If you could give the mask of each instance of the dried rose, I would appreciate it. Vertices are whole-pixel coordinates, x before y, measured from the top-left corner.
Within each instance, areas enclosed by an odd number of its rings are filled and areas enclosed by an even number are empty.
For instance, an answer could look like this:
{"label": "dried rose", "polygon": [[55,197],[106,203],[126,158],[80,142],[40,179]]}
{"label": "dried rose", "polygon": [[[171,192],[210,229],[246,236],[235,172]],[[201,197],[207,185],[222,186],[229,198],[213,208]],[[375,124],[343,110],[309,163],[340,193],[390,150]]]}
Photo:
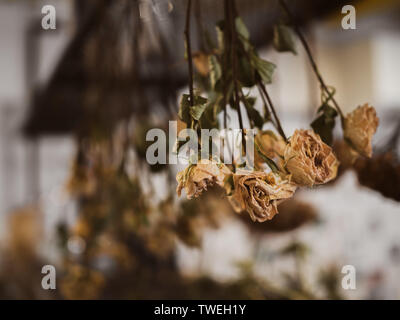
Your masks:
{"label": "dried rose", "polygon": [[298,185],[311,187],[315,184],[322,184],[328,182],[336,177],[339,163],[331,148],[323,142],[319,136],[312,130],[296,130],[285,149],[284,157],[286,165],[285,166],[286,168],[292,176],[292,180]]}
{"label": "dried rose", "polygon": [[225,177],[231,173],[229,169],[225,165],[217,163],[216,161],[206,159],[202,159],[196,164],[192,164],[182,171],[178,173],[176,178],[178,183],[177,193],[180,197],[183,187],[184,188],[188,199],[197,198],[203,191],[208,189],[207,188],[216,184],[222,187],[224,186]]}
{"label": "dried rose", "polygon": [[372,155],[372,138],[377,128],[379,121],[375,109],[367,104],[362,105],[364,106],[360,106],[346,116],[344,120],[344,135],[346,139],[355,150],[362,155],[370,158]]}
{"label": "dried rose", "polygon": [[278,212],[277,207],[279,203],[293,196],[297,186],[290,182],[273,173],[257,172],[239,172],[233,175],[234,185],[234,193],[229,199],[236,212],[247,211],[253,221],[263,222],[272,219]]}

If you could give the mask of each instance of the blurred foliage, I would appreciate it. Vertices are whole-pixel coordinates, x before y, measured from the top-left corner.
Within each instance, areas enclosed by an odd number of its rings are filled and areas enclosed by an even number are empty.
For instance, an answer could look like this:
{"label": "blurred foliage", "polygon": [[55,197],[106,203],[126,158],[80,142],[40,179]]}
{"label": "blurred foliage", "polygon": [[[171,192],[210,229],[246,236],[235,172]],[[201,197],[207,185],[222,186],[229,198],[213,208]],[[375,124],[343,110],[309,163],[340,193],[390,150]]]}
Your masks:
{"label": "blurred foliage", "polygon": [[310,204],[294,199],[279,204],[279,214],[267,223],[256,223],[252,222],[247,215],[240,215],[238,216],[252,232],[263,234],[289,232],[309,223],[316,222],[318,217],[316,210]]}
{"label": "blurred foliage", "polygon": [[400,164],[397,159],[397,157],[390,151],[383,154],[376,155],[371,159],[358,159],[355,164],[355,168],[360,184],[379,192],[384,196],[396,201],[400,201]]}

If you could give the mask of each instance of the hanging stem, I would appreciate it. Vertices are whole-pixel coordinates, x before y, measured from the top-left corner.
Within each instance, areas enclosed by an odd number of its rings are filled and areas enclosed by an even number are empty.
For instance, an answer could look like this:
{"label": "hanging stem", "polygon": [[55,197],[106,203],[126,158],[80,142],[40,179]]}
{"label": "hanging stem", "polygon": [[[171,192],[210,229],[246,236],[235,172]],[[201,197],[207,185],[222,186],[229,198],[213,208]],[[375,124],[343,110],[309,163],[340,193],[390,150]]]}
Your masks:
{"label": "hanging stem", "polygon": [[277,130],[277,126],[273,120],[271,116],[271,113],[268,107],[268,103],[265,98],[261,89],[259,85],[257,85],[257,88],[263,103],[264,111],[265,115],[264,117],[269,120],[271,121],[271,122]]}
{"label": "hanging stem", "polygon": [[237,109],[242,138],[242,144],[243,150],[245,153],[246,147],[245,133],[244,131],[243,120],[240,105],[239,93],[237,77],[237,60],[236,43],[237,37],[234,19],[234,10],[232,1],[228,3],[230,3],[229,17],[231,30],[231,42],[232,48],[231,46],[232,63],[233,67],[232,68],[232,73],[234,89],[234,104],[236,109]]}
{"label": "hanging stem", "polygon": [[[228,91],[227,76],[226,76],[228,68],[228,43],[227,28],[225,27],[224,34],[224,42],[223,63],[224,69],[223,76],[224,84],[223,89],[224,91],[223,96],[224,118],[224,126],[225,130],[227,127],[227,92]],[[229,0],[224,0],[224,13],[225,25],[226,27],[227,25],[229,14],[228,12],[229,8]]]}
{"label": "hanging stem", "polygon": [[285,134],[280,121],[277,115],[275,108],[269,95],[266,89],[266,88],[262,82],[261,79],[258,79],[258,86],[261,91],[267,100],[273,115],[276,123],[277,129],[279,133],[285,141],[287,141],[287,137]]}
{"label": "hanging stem", "polygon": [[269,111],[268,103],[264,96],[264,95],[259,85],[257,85],[258,92],[260,95],[261,99],[263,103],[265,116],[272,124],[276,130],[278,130],[278,126],[275,122],[273,118],[271,116],[271,111]]}
{"label": "hanging stem", "polygon": [[[293,15],[284,0],[279,0],[280,4],[285,11],[291,21],[295,31],[299,38],[306,52],[309,59],[314,72],[318,79],[323,90],[330,96],[330,92],[328,87],[325,83],[321,75],[314,59],[312,53],[308,44],[304,36],[299,27],[296,23]],[[344,118],[344,114],[336,101],[332,95],[331,99],[336,109],[339,113],[342,120],[342,122]]]}
{"label": "hanging stem", "polygon": [[[228,51],[229,42],[228,33],[228,28],[227,28],[229,16],[229,0],[224,0],[224,19],[225,23],[224,38],[224,50],[222,60],[223,58],[223,65],[224,69],[223,74],[223,105],[224,113],[223,124],[225,131],[227,128],[227,116],[228,118],[227,109],[227,101],[228,83],[228,79],[227,74],[229,58]],[[226,140],[229,153],[231,158],[232,164],[234,163],[234,155],[232,151],[228,140]],[[225,143],[225,139],[223,139],[223,143]]]}
{"label": "hanging stem", "polygon": [[195,17],[197,33],[200,44],[200,50],[202,51],[206,51],[206,48],[204,38],[204,34],[205,34],[202,22],[202,15],[201,4],[201,0],[196,0],[195,3]]}
{"label": "hanging stem", "polygon": [[[261,98],[262,98],[265,110],[266,115],[270,115],[266,101],[265,102],[265,97],[266,97],[270,108],[273,114],[276,123],[272,122],[274,126],[275,126],[282,138],[287,142],[287,138],[285,134],[279,119],[276,112],[275,108],[269,95],[268,94],[266,89],[259,75],[256,75],[256,79]],[[249,62],[251,64],[251,60],[247,51],[246,51],[241,43],[240,44],[239,42],[241,51],[244,53]]]}
{"label": "hanging stem", "polygon": [[188,63],[189,77],[189,88],[190,100],[190,104],[193,108],[194,104],[194,96],[193,75],[192,54],[191,50],[190,33],[190,26],[191,4],[191,0],[188,0],[187,10],[186,15],[186,20],[184,33],[186,42],[186,47]]}
{"label": "hanging stem", "polygon": [[[245,106],[246,106],[245,95],[243,92],[243,91],[240,87],[238,91],[239,91],[239,93],[240,99]],[[254,127],[253,123],[250,118],[251,117],[248,117],[250,128],[253,129]]]}

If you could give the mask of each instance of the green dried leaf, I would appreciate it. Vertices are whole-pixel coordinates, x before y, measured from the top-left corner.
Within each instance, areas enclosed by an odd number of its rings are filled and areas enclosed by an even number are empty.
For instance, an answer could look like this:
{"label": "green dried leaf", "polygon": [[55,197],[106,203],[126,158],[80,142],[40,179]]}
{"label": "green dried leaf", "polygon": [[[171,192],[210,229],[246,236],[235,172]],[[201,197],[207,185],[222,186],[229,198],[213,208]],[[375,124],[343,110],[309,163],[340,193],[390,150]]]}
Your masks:
{"label": "green dried leaf", "polygon": [[237,17],[235,20],[235,23],[236,29],[240,37],[241,37],[244,39],[248,40],[250,36],[250,34],[248,30],[241,17]]}
{"label": "green dried leaf", "polygon": [[255,77],[255,70],[248,59],[244,56],[239,57],[238,72],[238,79],[243,86],[246,87],[252,87],[256,84]]}
{"label": "green dried leaf", "polygon": [[203,97],[199,96],[194,96],[194,104],[192,107],[190,104],[190,95],[188,94],[183,94],[182,97],[179,110],[178,113],[179,118],[186,123],[189,128],[190,126],[192,118],[193,119],[197,121],[200,120],[201,117],[207,106],[207,99]]}
{"label": "green dried leaf", "polygon": [[220,100],[221,102],[223,96],[220,92],[211,90],[213,91],[208,91],[208,97],[209,99],[206,108],[201,117],[200,122],[200,127],[203,129],[209,129],[218,128],[219,126],[218,118],[217,116],[220,111]]}
{"label": "green dried leaf", "polygon": [[190,114],[194,120],[195,120],[199,121],[201,117],[207,106],[207,99],[200,97],[201,98],[205,100],[204,102],[196,104],[192,107],[190,107]]}
{"label": "green dried leaf", "polygon": [[243,97],[243,102],[246,108],[247,113],[250,121],[252,125],[257,127],[257,128],[261,129],[265,122],[263,117],[260,114],[254,107],[256,99],[255,97]]}
{"label": "green dried leaf", "polygon": [[291,52],[297,56],[297,52],[295,47],[295,43],[292,30],[289,26],[279,24],[274,27],[273,45],[278,52]]}
{"label": "green dried leaf", "polygon": [[266,156],[261,150],[258,144],[255,141],[255,144],[256,150],[261,157],[274,173],[279,174],[280,174],[280,171],[278,167],[273,160]]}
{"label": "green dried leaf", "polygon": [[323,104],[318,110],[318,116],[311,124],[311,126],[316,133],[320,135],[322,141],[329,145],[331,145],[333,141],[333,132],[335,125],[335,119],[338,114],[336,110],[332,107],[327,104]]}
{"label": "green dried leaf", "polygon": [[210,72],[210,79],[211,87],[214,88],[216,87],[217,81],[221,78],[222,72],[221,67],[216,56],[215,55],[211,55],[208,59]]}
{"label": "green dried leaf", "polygon": [[183,94],[181,99],[179,108],[178,115],[180,119],[181,120],[186,123],[188,127],[190,127],[191,119],[190,112],[190,108],[189,95],[187,94]]}
{"label": "green dried leaf", "polygon": [[268,61],[262,59],[255,54],[251,54],[251,61],[253,66],[256,70],[265,84],[270,84],[272,81],[272,76],[274,71],[276,67],[276,65]]}

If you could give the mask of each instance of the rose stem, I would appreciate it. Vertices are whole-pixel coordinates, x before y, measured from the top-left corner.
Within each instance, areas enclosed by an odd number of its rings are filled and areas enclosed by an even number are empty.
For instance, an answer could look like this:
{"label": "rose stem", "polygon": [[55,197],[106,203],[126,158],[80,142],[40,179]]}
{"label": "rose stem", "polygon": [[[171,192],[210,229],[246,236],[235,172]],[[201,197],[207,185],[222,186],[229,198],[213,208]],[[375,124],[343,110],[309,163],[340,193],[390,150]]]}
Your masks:
{"label": "rose stem", "polygon": [[[267,107],[267,104],[264,97],[262,93],[264,93],[265,97],[267,97],[267,99],[275,119],[276,123],[276,124],[272,122],[284,140],[287,141],[287,139],[278,117],[271,99],[268,94],[266,89],[263,84],[262,81],[259,76],[257,76],[258,90],[259,88],[261,98],[262,98],[266,114],[270,114],[270,113]],[[247,52],[243,47],[243,45],[242,44],[241,49],[244,53],[249,61],[249,63],[251,63],[250,58]]]}
{"label": "rose stem", "polygon": [[287,138],[285,134],[280,121],[277,115],[275,108],[269,95],[265,87],[260,79],[258,79],[258,86],[266,98],[267,100],[274,117],[277,125],[277,129],[279,133],[286,142],[287,140]]}
{"label": "rose stem", "polygon": [[242,144],[243,150],[245,153],[246,147],[245,135],[244,131],[242,115],[240,107],[240,103],[238,91],[237,74],[237,63],[236,40],[236,30],[234,20],[234,14],[233,9],[232,2],[228,2],[231,4],[229,13],[231,32],[231,46],[232,44],[231,51],[233,68],[232,69],[232,74],[234,87],[234,91],[235,99],[234,97],[235,106],[237,110],[239,118],[239,123],[241,131],[242,137]]}
{"label": "rose stem", "polygon": [[[293,26],[295,31],[299,38],[306,52],[309,59],[314,72],[316,75],[324,91],[330,96],[331,94],[320,73],[312,54],[309,46],[307,42],[298,25],[296,24],[295,19],[284,0],[279,0],[280,4],[287,14],[292,23]],[[335,107],[339,113],[342,120],[343,122],[344,116],[344,115],[336,100],[335,100],[333,96],[332,95],[331,99],[335,106]]]}
{"label": "rose stem", "polygon": [[[229,9],[229,0],[224,0],[224,19],[225,23],[224,38],[224,43],[223,64],[224,68],[223,69],[223,84],[224,82],[223,91],[224,89],[223,98],[224,118],[223,120],[225,132],[226,135],[227,133],[226,131],[227,127],[227,92],[228,88],[227,83],[228,79],[226,74],[228,69],[228,45],[229,45],[227,29],[229,13],[228,11]],[[229,143],[229,140],[227,140],[227,145],[229,153],[231,157],[232,163],[233,165],[234,160],[234,156]],[[225,143],[225,139],[223,139],[223,143]]]}
{"label": "rose stem", "polygon": [[195,4],[195,14],[196,28],[198,37],[200,44],[200,50],[203,51],[207,51],[206,46],[205,39],[204,41],[205,34],[202,22],[202,16],[201,3],[200,5],[201,0],[196,0],[194,6]]}
{"label": "rose stem", "polygon": [[[227,111],[226,104],[227,96],[226,98],[227,92],[227,84],[226,73],[228,69],[228,64],[227,66],[228,61],[227,52],[228,54],[227,47],[228,45],[227,28],[225,27],[224,34],[224,47],[223,62],[224,70],[223,74],[224,86],[223,88],[224,92],[223,96],[224,114],[224,127],[226,130],[227,126]],[[227,26],[228,16],[229,0],[224,0],[224,12],[225,26]]]}
{"label": "rose stem", "polygon": [[186,21],[184,33],[186,41],[186,47],[188,63],[189,77],[189,84],[190,102],[190,106],[193,107],[194,105],[194,98],[193,79],[193,75],[192,54],[191,50],[190,33],[190,26],[191,4],[191,0],[188,0],[187,10],[186,17]]}
{"label": "rose stem", "polygon": [[265,114],[265,118],[266,117],[270,120],[274,127],[278,130],[278,127],[276,123],[275,123],[273,118],[271,117],[271,113],[268,107],[268,103],[265,98],[261,89],[259,85],[257,85],[257,88],[260,96],[262,100]]}
{"label": "rose stem", "polygon": [[[242,101],[243,104],[246,105],[245,96],[242,89],[239,89],[239,93],[240,101]],[[250,129],[254,129],[254,127],[253,123],[250,118],[251,117],[247,117],[249,118],[249,121]]]}

